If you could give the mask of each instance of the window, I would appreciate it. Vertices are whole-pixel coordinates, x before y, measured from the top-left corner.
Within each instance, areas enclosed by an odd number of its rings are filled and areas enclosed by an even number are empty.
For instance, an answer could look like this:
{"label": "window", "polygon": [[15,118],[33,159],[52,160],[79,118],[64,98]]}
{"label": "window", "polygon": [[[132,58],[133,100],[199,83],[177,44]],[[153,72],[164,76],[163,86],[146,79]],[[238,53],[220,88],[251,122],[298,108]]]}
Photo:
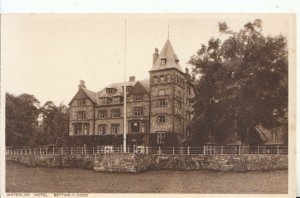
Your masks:
{"label": "window", "polygon": [[142,116],[143,114],[143,108],[141,107],[134,107],[134,116]]}
{"label": "window", "polygon": [[110,94],[114,93],[115,89],[113,88],[107,88],[106,91],[109,95]]}
{"label": "window", "polygon": [[158,102],[158,106],[161,107],[165,107],[166,105],[166,100],[164,99],[159,99]]}
{"label": "window", "polygon": [[119,97],[113,97],[113,103],[120,103],[121,102],[121,98]]}
{"label": "window", "polygon": [[162,89],[158,91],[158,95],[160,96],[164,96],[165,95],[165,91],[166,90]]}
{"label": "window", "polygon": [[165,123],[166,121],[165,115],[159,115],[158,118],[158,120],[157,120],[159,124]]}
{"label": "window", "polygon": [[131,86],[126,86],[126,92],[130,92],[132,88]]}
{"label": "window", "polygon": [[83,124],[83,131],[84,135],[88,135],[89,128],[89,124]]}
{"label": "window", "polygon": [[166,59],[161,59],[161,65],[165,65],[166,63]]}
{"label": "window", "polygon": [[112,124],[111,126],[111,130],[112,134],[116,134],[119,133],[119,124]]}
{"label": "window", "polygon": [[108,104],[109,102],[108,98],[104,98],[106,97],[102,98],[99,98],[101,104]]}
{"label": "window", "polygon": [[106,125],[105,124],[102,124],[98,125],[98,134],[101,135],[105,134],[106,132]]}
{"label": "window", "polygon": [[272,137],[272,141],[277,141],[278,140],[278,136],[277,131],[274,131],[271,133]]}
{"label": "window", "polygon": [[165,76],[163,75],[161,76],[160,77],[160,82],[164,82],[165,80]]}
{"label": "window", "polygon": [[80,124],[75,124],[74,127],[74,134],[78,135],[82,135],[82,125]]}
{"label": "window", "polygon": [[165,133],[163,132],[158,132],[157,135],[157,144],[161,144],[165,142]]}
{"label": "window", "polygon": [[87,123],[83,124],[75,124],[74,127],[74,133],[77,135],[88,135],[89,129],[89,124]]}
{"label": "window", "polygon": [[112,118],[119,118],[120,116],[120,109],[112,109]]}
{"label": "window", "polygon": [[174,82],[178,83],[178,76],[176,74],[176,81]]}
{"label": "window", "polygon": [[134,132],[140,132],[140,123],[138,122],[131,122],[131,131]]}
{"label": "window", "polygon": [[167,82],[171,82],[171,75],[167,75]]}
{"label": "window", "polygon": [[157,76],[154,76],[153,78],[153,82],[156,83],[158,82]]}
{"label": "window", "polygon": [[107,111],[105,110],[99,110],[98,113],[98,119],[108,118],[107,117]]}
{"label": "window", "polygon": [[86,112],[84,111],[78,111],[77,114],[77,119],[80,120],[85,120],[86,118]]}
{"label": "window", "polygon": [[85,105],[85,99],[78,99],[77,102],[78,106],[82,106]]}
{"label": "window", "polygon": [[141,94],[137,94],[139,95],[135,95],[134,98],[135,101],[142,101],[143,99],[143,95]]}

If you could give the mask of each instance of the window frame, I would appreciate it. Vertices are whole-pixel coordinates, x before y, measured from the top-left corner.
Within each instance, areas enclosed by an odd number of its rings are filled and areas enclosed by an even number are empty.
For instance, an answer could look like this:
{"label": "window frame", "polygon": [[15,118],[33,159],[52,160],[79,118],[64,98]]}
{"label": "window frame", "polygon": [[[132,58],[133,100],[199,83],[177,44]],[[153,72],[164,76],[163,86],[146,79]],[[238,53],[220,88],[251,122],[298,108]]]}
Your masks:
{"label": "window frame", "polygon": [[[106,119],[108,117],[107,114],[107,110],[98,110],[98,119]],[[105,116],[101,116],[100,117],[101,113],[105,113],[103,115]]]}
{"label": "window frame", "polygon": [[120,118],[121,116],[121,110],[119,109],[112,109],[111,112],[111,118]]}
{"label": "window frame", "polygon": [[159,144],[164,144],[165,142],[166,136],[166,132],[156,132],[157,136],[156,143]]}
{"label": "window frame", "polygon": [[161,107],[166,107],[167,105],[166,99],[158,99],[158,106]]}
{"label": "window frame", "polygon": [[107,125],[105,124],[99,124],[98,127],[98,131],[97,129],[98,135],[103,135],[107,133]]}
{"label": "window frame", "polygon": [[77,105],[80,106],[84,106],[86,103],[86,99],[78,99],[77,101]]}
{"label": "window frame", "polygon": [[162,114],[163,115],[158,115],[157,118],[157,122],[158,124],[162,124],[166,123],[166,115]]}
{"label": "window frame", "polygon": [[[118,134],[120,131],[120,124],[111,124],[111,134]],[[115,132],[114,130],[115,128]]]}
{"label": "window frame", "polygon": [[138,117],[139,116],[143,116],[143,107],[134,107],[133,112],[133,116]]}
{"label": "window frame", "polygon": [[142,94],[137,94],[135,95],[134,96],[134,101],[143,101],[144,99],[144,95]]}
{"label": "window frame", "polygon": [[86,111],[77,111],[77,120],[86,120]]}

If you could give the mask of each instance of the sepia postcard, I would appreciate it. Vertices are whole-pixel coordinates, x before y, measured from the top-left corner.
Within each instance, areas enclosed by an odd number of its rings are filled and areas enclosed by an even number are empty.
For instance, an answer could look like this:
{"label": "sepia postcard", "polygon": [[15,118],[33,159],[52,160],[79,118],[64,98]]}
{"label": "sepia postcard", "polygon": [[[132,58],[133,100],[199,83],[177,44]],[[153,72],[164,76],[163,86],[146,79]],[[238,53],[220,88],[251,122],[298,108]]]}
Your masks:
{"label": "sepia postcard", "polygon": [[133,197],[253,197],[295,197],[295,191],[296,99],[296,14],[99,14],[1,14],[1,88],[2,102],[1,117],[4,143],[1,164],[2,169],[1,196],[8,197]]}

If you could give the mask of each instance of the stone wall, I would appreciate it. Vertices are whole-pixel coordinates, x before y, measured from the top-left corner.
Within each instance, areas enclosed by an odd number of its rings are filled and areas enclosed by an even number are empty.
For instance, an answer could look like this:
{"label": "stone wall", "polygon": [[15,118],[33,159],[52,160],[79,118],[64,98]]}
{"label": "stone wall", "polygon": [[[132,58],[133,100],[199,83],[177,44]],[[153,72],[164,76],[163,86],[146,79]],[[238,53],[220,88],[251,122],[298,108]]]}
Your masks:
{"label": "stone wall", "polygon": [[169,170],[202,170],[225,171],[243,172],[246,171],[262,171],[288,169],[288,155],[207,155],[154,155],[113,153],[115,154],[82,155],[38,155],[8,156],[5,158],[8,160],[12,160],[33,167],[42,166],[40,167],[73,168],[92,169],[96,171],[119,172],[128,172],[135,173],[150,170],[160,170],[164,169]]}

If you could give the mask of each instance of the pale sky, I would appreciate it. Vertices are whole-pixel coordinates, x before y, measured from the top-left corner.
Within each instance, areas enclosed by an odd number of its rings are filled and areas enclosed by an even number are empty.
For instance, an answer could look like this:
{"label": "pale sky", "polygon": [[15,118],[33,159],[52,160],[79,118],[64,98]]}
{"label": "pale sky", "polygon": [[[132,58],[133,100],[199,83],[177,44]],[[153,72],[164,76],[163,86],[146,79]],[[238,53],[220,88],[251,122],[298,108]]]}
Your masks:
{"label": "pale sky", "polygon": [[[67,105],[77,91],[80,80],[85,80],[87,88],[93,91],[99,91],[110,83],[124,81],[124,40],[125,34],[124,27],[125,15],[83,14],[3,14],[1,21],[1,52],[2,88],[7,92],[17,95],[23,93],[33,94],[42,104],[49,100],[58,104],[62,102]],[[161,49],[167,39],[169,22],[169,37],[175,52],[179,58],[183,71],[191,55],[195,54],[202,44],[206,44],[211,37],[220,37],[218,30],[218,22],[227,22],[228,26],[237,31],[247,22],[260,17],[263,21],[263,34],[288,36],[289,27],[287,15],[254,15],[246,14],[226,15],[222,14],[172,15],[126,15],[127,19],[127,78],[135,75],[137,80],[148,79],[150,70],[152,66],[152,54],[155,48]]]}

